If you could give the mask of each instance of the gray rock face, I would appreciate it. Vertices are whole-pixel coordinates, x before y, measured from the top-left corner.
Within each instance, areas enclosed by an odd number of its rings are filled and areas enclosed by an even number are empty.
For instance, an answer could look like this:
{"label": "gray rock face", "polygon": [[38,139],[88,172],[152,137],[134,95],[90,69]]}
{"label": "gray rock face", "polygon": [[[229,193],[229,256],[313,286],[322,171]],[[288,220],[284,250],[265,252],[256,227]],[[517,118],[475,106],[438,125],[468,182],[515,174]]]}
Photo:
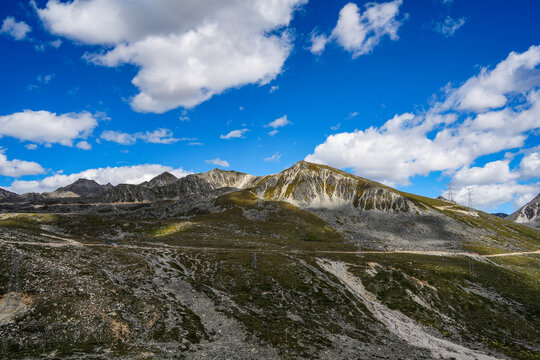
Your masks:
{"label": "gray rock face", "polygon": [[[162,174],[148,182],[140,185],[118,185],[107,192],[100,197],[100,201],[107,202],[131,202],[144,201],[167,200],[183,200],[189,197],[198,195],[203,197],[218,189],[225,188],[230,188],[230,191],[251,187],[258,178],[254,176],[233,171],[227,171],[215,169],[205,173],[193,174],[177,179],[171,174],[167,173]],[[172,177],[177,180],[172,181]]]}
{"label": "gray rock face", "polygon": [[379,183],[373,182],[330,167],[301,161],[292,167],[274,175],[264,177],[258,181],[254,191],[263,199],[286,201],[303,208],[315,208],[334,209],[348,207],[364,210],[377,210],[395,212],[408,212],[412,210],[418,210],[414,202],[406,198],[396,191]]}
{"label": "gray rock face", "polygon": [[66,194],[73,193],[79,196],[86,197],[94,197],[100,195],[113,187],[111,184],[101,185],[93,180],[83,179],[79,179],[72,184],[57,189],[47,197],[72,197],[70,196],[61,196],[61,194]]}
{"label": "gray rock face", "polygon": [[145,182],[139,185],[144,186],[150,188],[154,188],[171,184],[177,181],[178,179],[177,177],[173,175],[168,172],[164,172],[151,180],[147,182]]}
{"label": "gray rock face", "polygon": [[156,196],[152,190],[142,186],[137,185],[123,184],[119,184],[101,195],[98,199],[100,202],[121,203],[144,202],[150,202],[158,200]]}
{"label": "gray rock face", "polygon": [[518,210],[512,214],[507,217],[507,219],[533,227],[540,228],[540,193],[535,198]]}
{"label": "gray rock face", "polygon": [[0,189],[0,201],[9,201],[18,200],[20,199],[20,195],[17,194],[6,190],[1,188]]}

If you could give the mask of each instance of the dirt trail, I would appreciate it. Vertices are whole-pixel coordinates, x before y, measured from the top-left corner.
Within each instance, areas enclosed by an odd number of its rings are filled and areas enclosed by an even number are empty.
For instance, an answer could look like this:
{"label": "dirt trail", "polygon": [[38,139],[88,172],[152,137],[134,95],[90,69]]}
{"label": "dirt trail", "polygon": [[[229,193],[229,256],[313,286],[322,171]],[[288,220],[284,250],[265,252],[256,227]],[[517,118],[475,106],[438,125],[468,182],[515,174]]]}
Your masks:
{"label": "dirt trail", "polygon": [[70,245],[78,246],[82,246],[84,245],[75,240],[69,238],[61,237],[49,234],[43,233],[41,233],[40,236],[44,236],[49,238],[61,240],[65,241]]}
{"label": "dirt trail", "polygon": [[348,271],[347,266],[342,262],[317,259],[318,264],[325,270],[339,279],[353,295],[363,302],[371,313],[393,333],[413,346],[428,349],[435,358],[450,358],[464,360],[492,360],[496,358],[434,336],[425,332],[423,328],[413,320],[398,311],[390,309],[378,301],[375,295],[367,291],[360,280]]}
{"label": "dirt trail", "polygon": [[534,254],[539,254],[540,256],[540,250],[535,250],[537,251],[521,252],[504,253],[498,254],[485,255],[483,256],[488,258],[492,257],[497,257],[512,256],[516,256]]}
{"label": "dirt trail", "polygon": [[[152,244],[152,246],[132,245],[128,244],[116,245],[111,245],[99,243],[85,243],[73,239],[42,233],[41,236],[64,241],[62,242],[18,241],[14,240],[0,239],[0,242],[7,244],[20,245],[30,245],[56,247],[72,246],[103,247],[108,247],[112,246],[130,249],[149,250],[165,249],[178,250],[229,252],[250,252],[280,254],[296,254],[300,251],[293,249],[261,249],[239,248],[202,247],[188,246],[181,246],[169,245],[161,243]],[[463,256],[472,258],[479,261],[485,261],[492,257],[513,256],[518,256],[536,254],[540,254],[540,250],[521,252],[517,252],[485,255],[469,252],[429,250],[392,250],[384,251],[374,250],[352,251],[326,250],[312,251],[305,250],[303,254],[322,254],[351,255],[374,254],[410,254],[434,256],[443,256],[458,257]]]}

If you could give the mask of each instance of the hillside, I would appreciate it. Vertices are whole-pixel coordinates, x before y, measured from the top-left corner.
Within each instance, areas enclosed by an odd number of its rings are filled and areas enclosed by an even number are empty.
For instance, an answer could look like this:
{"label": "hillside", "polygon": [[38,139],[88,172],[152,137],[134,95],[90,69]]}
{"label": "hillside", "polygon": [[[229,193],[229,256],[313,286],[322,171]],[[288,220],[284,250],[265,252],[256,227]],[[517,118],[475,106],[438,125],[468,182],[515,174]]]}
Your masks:
{"label": "hillside", "polygon": [[440,199],[432,199],[401,192],[384,185],[325,166],[302,162],[277,174],[260,177],[218,169],[177,179],[165,174],[157,180],[139,185],[118,185],[95,197],[83,197],[45,202],[0,205],[0,358],[196,359],[209,358],[261,359],[376,359],[383,358],[426,359],[438,358],[477,359],[534,359],[540,357],[540,317],[540,232],[529,227]]}

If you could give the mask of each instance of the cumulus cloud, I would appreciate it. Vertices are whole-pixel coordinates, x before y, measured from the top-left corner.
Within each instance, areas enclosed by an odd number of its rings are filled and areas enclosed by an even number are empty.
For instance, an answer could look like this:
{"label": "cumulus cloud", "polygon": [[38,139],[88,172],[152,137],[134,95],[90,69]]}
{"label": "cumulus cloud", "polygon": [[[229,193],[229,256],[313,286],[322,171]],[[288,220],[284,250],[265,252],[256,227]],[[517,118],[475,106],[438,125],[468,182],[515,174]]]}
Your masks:
{"label": "cumulus cloud", "polygon": [[531,153],[524,156],[521,161],[519,166],[521,175],[526,178],[540,178],[540,152],[536,151]]}
{"label": "cumulus cloud", "polygon": [[91,144],[86,141],[81,141],[76,144],[77,149],[78,148],[84,150],[91,150],[92,147]]}
{"label": "cumulus cloud", "polygon": [[96,117],[90,113],[85,111],[78,113],[70,113],[58,115],[47,111],[39,111],[23,110],[25,111],[0,117],[0,137],[7,136],[40,144],[52,144],[57,143],[66,146],[73,146],[74,139],[85,139],[90,135],[98,123]]}
{"label": "cumulus cloud", "polygon": [[41,174],[45,172],[45,170],[38,163],[34,162],[25,161],[16,159],[8,160],[7,156],[4,154],[5,150],[0,148],[0,175],[4,176],[13,177],[18,177],[26,175],[32,175]]}
{"label": "cumulus cloud", "polygon": [[435,25],[434,30],[446,37],[450,37],[454,35],[457,30],[462,27],[465,23],[465,18],[463,18],[455,19],[449,16],[447,16],[445,20]]}
{"label": "cumulus cloud", "polygon": [[215,165],[223,167],[228,167],[230,166],[229,162],[225,160],[221,160],[220,158],[217,158],[213,159],[204,161],[206,162],[206,163]]}
{"label": "cumulus cloud", "polygon": [[135,111],[161,113],[177,107],[193,107],[227,89],[253,83],[266,84],[279,74],[292,48],[292,38],[287,28],[295,10],[307,0],[240,0],[230,1],[212,0],[203,2],[190,0],[143,0],[135,2],[128,2],[121,0],[76,0],[69,2],[49,0],[43,9],[37,9],[39,17],[50,32],[84,43],[103,46],[103,51],[86,55],[88,60],[101,65],[114,67],[128,62],[140,68],[132,82],[140,91],[130,102]]}
{"label": "cumulus cloud", "polygon": [[[469,189],[470,189],[472,204],[474,208],[480,208],[488,210],[493,210],[497,205],[509,202],[512,202],[514,208],[518,208],[522,206],[540,192],[540,184],[520,184],[514,181],[504,183],[494,182],[495,183],[480,185],[473,185],[466,187],[462,187],[454,189],[454,200],[459,203],[464,204],[468,204]],[[443,196],[448,196],[448,192],[444,192]]]}
{"label": "cumulus cloud", "polygon": [[245,128],[243,129],[235,130],[231,131],[227,134],[223,135],[220,135],[220,138],[223,139],[242,138],[244,137],[244,134],[250,130]]}
{"label": "cumulus cloud", "polygon": [[102,132],[100,138],[104,140],[118,143],[124,145],[131,145],[135,144],[139,140],[149,143],[169,144],[180,141],[185,140],[195,140],[192,138],[185,138],[181,139],[173,137],[173,134],[171,130],[162,128],[160,128],[153,131],[139,132],[133,134],[116,131],[107,130]]}
{"label": "cumulus cloud", "polygon": [[540,70],[538,66],[540,62],[540,46],[532,46],[530,49],[522,53],[511,52],[507,58],[491,70],[485,67],[481,69],[479,74],[469,79],[461,86],[457,89],[451,92],[441,107],[441,110],[454,109],[473,112],[481,112],[492,109],[500,108],[504,106],[517,94],[523,94],[540,85]]}
{"label": "cumulus cloud", "polygon": [[[418,114],[408,113],[397,115],[382,126],[331,135],[308,156],[306,160],[330,165],[341,168],[349,168],[359,175],[394,184],[409,184],[411,176],[427,175],[437,170],[451,176],[455,173],[455,181],[464,186],[470,184],[489,193],[497,194],[495,189],[505,186],[506,197],[491,196],[490,204],[494,204],[508,198],[517,197],[534,190],[534,186],[517,183],[522,175],[537,176],[537,155],[531,154],[524,157],[521,166],[523,175],[517,170],[511,171],[507,161],[496,161],[481,167],[470,167],[479,157],[511,149],[523,147],[532,130],[540,128],[540,79],[538,67],[540,63],[540,46],[534,46],[520,54],[513,52],[492,70],[486,68],[457,88],[449,89],[444,99],[435,103],[425,112]],[[487,200],[478,204],[488,204]]]}
{"label": "cumulus cloud", "polygon": [[396,0],[384,3],[367,3],[363,14],[355,3],[348,3],[340,10],[338,22],[336,26],[328,37],[323,34],[312,33],[310,51],[315,54],[321,54],[328,42],[335,41],[342,47],[353,54],[353,58],[372,52],[375,47],[380,43],[383,37],[387,36],[392,40],[397,40],[398,36],[397,32],[402,22],[397,19],[402,0]]}
{"label": "cumulus cloud", "polygon": [[93,180],[101,184],[105,184],[110,183],[114,185],[122,183],[133,184],[138,184],[147,181],[164,172],[168,172],[179,178],[187,175],[191,173],[181,168],[176,168],[155,164],[140,165],[116,167],[110,167],[91,169],[69,175],[63,174],[57,174],[46,177],[40,180],[25,181],[21,180],[15,180],[7,189],[16,193],[39,192],[48,192],[70,184],[81,178]]}
{"label": "cumulus cloud", "polygon": [[0,29],[0,33],[5,33],[10,35],[16,40],[21,40],[25,38],[27,33],[31,31],[31,27],[24,22],[18,22],[12,17],[8,17],[4,19],[4,20]]}
{"label": "cumulus cloud", "polygon": [[[496,160],[498,161],[488,162],[483,166],[465,167],[456,172],[453,177],[451,182],[453,187],[454,199],[457,203],[467,204],[470,191],[473,206],[488,209],[493,209],[499,204],[514,200],[514,206],[518,207],[524,204],[518,205],[523,197],[527,197],[540,191],[540,186],[536,184],[521,184],[516,181],[521,177],[519,171],[510,170],[509,160]],[[443,195],[448,198],[449,194],[447,190]]]}
{"label": "cumulus cloud", "polygon": [[320,34],[312,33],[311,36],[311,40],[310,38],[311,45],[309,49],[312,53],[317,55],[321,54],[324,50],[329,39],[324,34]]}
{"label": "cumulus cloud", "polygon": [[499,161],[490,162],[481,167],[465,167],[456,172],[453,177],[452,184],[464,187],[472,185],[483,185],[495,183],[504,183],[515,180],[520,177],[519,173],[511,171],[508,161],[498,160]]}

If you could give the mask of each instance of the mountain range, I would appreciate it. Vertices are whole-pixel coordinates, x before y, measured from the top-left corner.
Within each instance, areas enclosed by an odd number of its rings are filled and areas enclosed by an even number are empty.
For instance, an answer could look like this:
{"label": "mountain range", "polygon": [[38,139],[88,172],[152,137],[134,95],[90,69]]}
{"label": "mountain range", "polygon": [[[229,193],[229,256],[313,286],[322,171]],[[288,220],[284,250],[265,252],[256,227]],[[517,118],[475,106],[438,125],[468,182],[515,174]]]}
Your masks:
{"label": "mountain range", "polygon": [[[222,193],[248,189],[262,200],[284,201],[309,211],[326,210],[375,210],[391,213],[425,213],[427,209],[421,199],[431,202],[438,201],[446,207],[460,206],[443,198],[429,199],[401,192],[379,183],[350,174],[327,166],[300,161],[293,166],[275,175],[255,176],[238,172],[215,169],[205,173],[192,174],[178,179],[167,171],[138,185],[122,184],[114,186],[110,184],[102,185],[92,180],[80,179],[71,184],[46,193],[28,193],[21,196],[0,188],[0,203],[17,204],[15,208],[20,208],[27,204],[49,203],[59,205],[63,203],[125,204],[150,203],[169,201],[192,204],[209,196],[214,197]],[[535,199],[506,218],[530,226],[537,227],[540,223],[540,193]],[[493,214],[502,218],[506,217],[505,214]],[[462,211],[476,211],[471,209]]]}

